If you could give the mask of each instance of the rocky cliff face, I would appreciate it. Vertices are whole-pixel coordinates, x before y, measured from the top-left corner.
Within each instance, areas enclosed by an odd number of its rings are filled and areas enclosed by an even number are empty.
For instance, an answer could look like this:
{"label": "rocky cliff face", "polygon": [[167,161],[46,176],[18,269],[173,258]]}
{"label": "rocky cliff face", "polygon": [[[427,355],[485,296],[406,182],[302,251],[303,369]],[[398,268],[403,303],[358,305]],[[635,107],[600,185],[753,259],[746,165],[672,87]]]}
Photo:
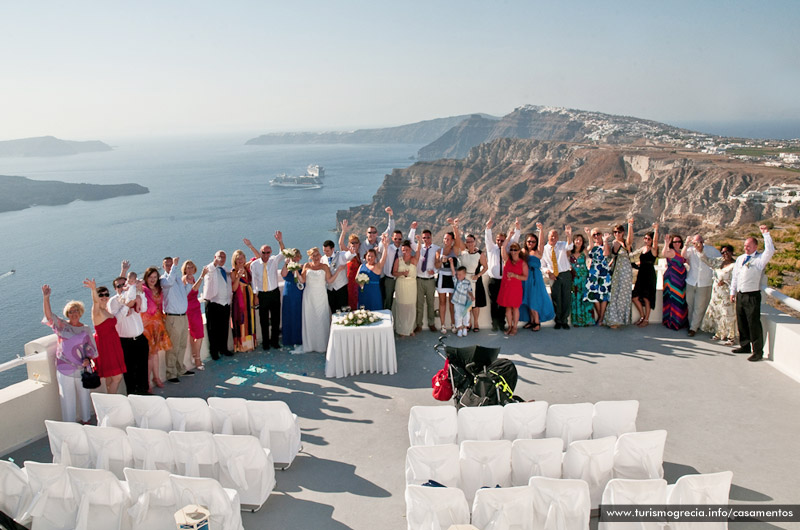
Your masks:
{"label": "rocky cliff face", "polygon": [[465,159],[420,162],[386,176],[372,203],[338,212],[338,219],[347,218],[360,230],[384,216],[383,207],[393,206],[400,230],[414,220],[436,232],[444,232],[446,217],[459,217],[465,230],[482,234],[486,220],[493,217],[497,225],[505,231],[518,217],[524,231],[532,230],[538,220],[549,227],[561,227],[568,223],[581,232],[583,226],[598,226],[605,230],[633,215],[637,233],[648,231],[654,222],[660,221],[661,231],[699,231],[707,235],[735,225],[775,216],[798,217],[797,204],[779,209],[772,203],[741,202],[731,196],[781,183],[800,183],[796,173],[691,152],[681,153],[658,148],[601,146],[502,138],[473,148]]}
{"label": "rocky cliff face", "polygon": [[662,123],[630,117],[611,115],[595,112],[561,108],[528,105],[518,108],[499,120],[478,120],[472,118],[456,126],[432,143],[420,149],[417,158],[424,160],[432,160],[442,158],[462,158],[468,155],[470,149],[482,143],[500,138],[514,138],[583,143],[594,142],[613,144],[626,144],[640,140],[648,134],[654,134],[665,131],[672,132],[683,130]]}

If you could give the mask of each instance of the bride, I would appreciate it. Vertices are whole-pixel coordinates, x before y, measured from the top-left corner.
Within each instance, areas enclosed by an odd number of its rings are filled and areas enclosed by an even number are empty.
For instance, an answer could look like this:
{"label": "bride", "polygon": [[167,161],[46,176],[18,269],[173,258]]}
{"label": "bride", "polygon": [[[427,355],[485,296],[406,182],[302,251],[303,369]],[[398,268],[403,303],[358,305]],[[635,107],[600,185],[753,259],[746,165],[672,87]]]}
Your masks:
{"label": "bride", "polygon": [[306,251],[310,261],[304,265],[300,274],[300,281],[305,284],[302,311],[302,333],[303,351],[308,352],[326,352],[330,326],[330,319],[331,315],[327,297],[327,290],[326,283],[332,283],[342,269],[338,269],[335,274],[331,275],[329,267],[321,261],[321,254],[317,246]]}

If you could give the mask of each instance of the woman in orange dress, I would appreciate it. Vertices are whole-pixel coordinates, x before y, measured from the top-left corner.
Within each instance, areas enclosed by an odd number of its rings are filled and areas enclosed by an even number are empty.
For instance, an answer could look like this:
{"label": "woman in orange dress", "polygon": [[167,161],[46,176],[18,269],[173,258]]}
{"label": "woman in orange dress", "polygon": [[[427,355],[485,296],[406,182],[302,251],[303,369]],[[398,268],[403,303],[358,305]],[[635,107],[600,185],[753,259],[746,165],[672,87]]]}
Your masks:
{"label": "woman in orange dress", "polygon": [[141,314],[145,337],[147,338],[149,347],[148,370],[148,381],[153,380],[158,387],[164,387],[159,375],[159,351],[166,351],[172,348],[172,343],[166,330],[165,321],[165,316],[163,312],[163,293],[160,282],[158,271],[155,267],[149,267],[144,274],[144,290],[147,301],[147,310]]}

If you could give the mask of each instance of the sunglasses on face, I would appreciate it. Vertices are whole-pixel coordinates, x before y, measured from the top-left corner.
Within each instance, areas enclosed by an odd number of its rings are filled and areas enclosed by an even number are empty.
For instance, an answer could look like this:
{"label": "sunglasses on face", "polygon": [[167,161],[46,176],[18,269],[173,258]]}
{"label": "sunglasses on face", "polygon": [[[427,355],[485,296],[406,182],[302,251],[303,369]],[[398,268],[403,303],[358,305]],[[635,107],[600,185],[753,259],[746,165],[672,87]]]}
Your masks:
{"label": "sunglasses on face", "polygon": [[124,284],[119,284],[121,285],[114,285],[115,290],[116,289],[120,289],[124,288]]}
{"label": "sunglasses on face", "polygon": [[673,246],[675,244],[681,244],[684,242],[679,240],[675,240],[673,241],[672,242]]}
{"label": "sunglasses on face", "polygon": [[98,297],[105,298],[111,297],[109,296],[111,295],[107,292],[100,292],[102,293],[98,293]]}
{"label": "sunglasses on face", "polygon": [[377,234],[377,231],[369,231],[366,233],[371,234]]}
{"label": "sunglasses on face", "polygon": [[619,233],[624,233],[624,232],[619,230],[615,230],[612,232],[616,234]]}

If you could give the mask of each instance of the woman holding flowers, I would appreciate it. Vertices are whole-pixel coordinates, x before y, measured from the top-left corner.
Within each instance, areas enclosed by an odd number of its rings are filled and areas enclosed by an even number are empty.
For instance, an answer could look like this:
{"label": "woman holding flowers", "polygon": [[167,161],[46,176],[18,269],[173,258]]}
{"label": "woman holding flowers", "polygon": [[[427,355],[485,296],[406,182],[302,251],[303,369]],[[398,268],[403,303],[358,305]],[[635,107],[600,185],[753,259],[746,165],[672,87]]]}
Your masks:
{"label": "woman holding flowers", "polygon": [[[302,313],[302,343],[304,352],[326,352],[330,326],[330,308],[328,303],[326,283],[331,283],[336,275],[331,275],[328,265],[321,262],[321,253],[317,247],[313,247],[306,252],[310,260],[301,269],[299,280],[305,285],[303,296]],[[336,274],[340,273],[342,269],[338,269]]]}
{"label": "woman holding flowers", "polygon": [[302,267],[299,262],[301,258],[299,250],[291,249],[293,253],[284,263],[281,274],[284,280],[283,299],[281,308],[282,312],[282,344],[287,347],[301,347],[303,342],[302,333],[302,322],[303,314],[302,309],[304,284],[300,283],[299,278]]}
{"label": "woman holding flowers", "polygon": [[404,240],[401,247],[402,258],[397,260],[394,264],[392,274],[396,277],[395,297],[393,308],[395,328],[396,333],[401,336],[413,336],[416,318],[416,302],[417,292],[416,275],[417,255],[412,255],[411,244],[409,240]]}
{"label": "woman holding flowers", "polygon": [[383,253],[379,262],[377,258],[377,252],[375,248],[370,249],[366,252],[365,257],[366,263],[361,264],[355,279],[360,287],[358,295],[358,306],[363,307],[368,310],[381,310],[383,307],[379,282],[380,282],[380,275],[385,263],[387,252],[387,235],[383,233],[382,238]]}

